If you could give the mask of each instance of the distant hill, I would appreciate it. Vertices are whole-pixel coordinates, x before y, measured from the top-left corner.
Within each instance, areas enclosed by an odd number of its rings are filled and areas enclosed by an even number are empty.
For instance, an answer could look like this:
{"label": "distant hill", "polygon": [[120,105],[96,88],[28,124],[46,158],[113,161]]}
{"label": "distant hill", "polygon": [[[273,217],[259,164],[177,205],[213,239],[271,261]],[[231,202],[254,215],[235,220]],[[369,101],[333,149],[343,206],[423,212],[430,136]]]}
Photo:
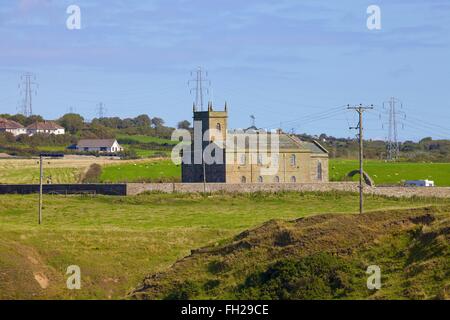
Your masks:
{"label": "distant hill", "polygon": [[[441,212],[435,207],[354,215],[321,215],[289,221],[270,221],[257,228],[243,232],[230,241],[193,251],[191,255],[175,263],[168,271],[150,275],[129,296],[136,299],[335,299],[450,299],[450,271],[448,267],[450,259],[450,207]],[[370,265],[378,265],[381,269],[382,288],[377,291],[368,291],[366,268]]]}

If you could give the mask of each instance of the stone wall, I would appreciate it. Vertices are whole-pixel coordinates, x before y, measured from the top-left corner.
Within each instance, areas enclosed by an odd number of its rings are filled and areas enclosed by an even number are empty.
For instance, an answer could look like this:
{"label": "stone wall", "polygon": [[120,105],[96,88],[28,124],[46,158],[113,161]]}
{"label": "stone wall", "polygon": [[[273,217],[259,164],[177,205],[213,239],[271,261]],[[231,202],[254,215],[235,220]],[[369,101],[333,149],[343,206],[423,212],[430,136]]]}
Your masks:
{"label": "stone wall", "polygon": [[[126,184],[43,184],[43,194],[92,194],[115,195],[126,195],[127,188]],[[28,194],[39,193],[39,184],[0,184],[0,194]]]}
{"label": "stone wall", "polygon": [[[262,191],[263,192],[295,191],[300,192],[321,192],[334,191],[355,192],[359,192],[358,183],[352,182],[329,182],[327,183],[288,183],[284,184],[276,183],[255,183],[237,184],[215,183],[209,183],[205,186],[201,183],[177,183],[139,184],[135,183],[127,184],[127,195],[136,195],[145,192],[157,192],[172,193],[176,192],[185,193],[189,193],[204,192],[206,186],[206,192],[216,192],[245,193]],[[450,187],[415,188],[409,187],[370,187],[366,186],[364,190],[365,194],[371,194],[398,197],[413,197],[411,196],[426,197],[450,198]]]}
{"label": "stone wall", "polygon": [[365,187],[365,193],[388,196],[399,197],[412,197],[414,196],[421,197],[450,198],[450,187]]}
{"label": "stone wall", "polygon": [[169,193],[176,192],[187,193],[204,192],[206,186],[206,192],[241,192],[239,193],[264,191],[265,192],[290,191],[296,191],[300,192],[305,191],[318,191],[322,192],[335,190],[338,191],[358,192],[358,187],[357,183],[351,182],[331,182],[329,183],[288,183],[284,184],[276,183],[254,183],[238,184],[216,183],[209,183],[205,186],[201,183],[166,183],[150,184],[144,183],[140,184],[136,183],[127,184],[127,195],[134,195],[146,192],[162,192]]}

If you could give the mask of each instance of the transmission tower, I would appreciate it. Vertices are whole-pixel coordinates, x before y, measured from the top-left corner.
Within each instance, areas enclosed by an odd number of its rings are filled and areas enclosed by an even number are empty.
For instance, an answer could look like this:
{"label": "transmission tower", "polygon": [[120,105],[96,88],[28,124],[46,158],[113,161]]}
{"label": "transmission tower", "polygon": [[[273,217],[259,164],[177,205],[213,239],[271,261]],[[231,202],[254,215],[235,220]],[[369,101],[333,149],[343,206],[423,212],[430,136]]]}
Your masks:
{"label": "transmission tower", "polygon": [[400,110],[404,107],[402,103],[398,98],[392,97],[387,101],[383,102],[383,108],[385,112],[387,119],[387,123],[383,123],[383,129],[386,125],[388,128],[388,134],[386,140],[387,160],[392,161],[396,161],[399,156],[399,150],[400,150],[398,138],[398,129],[399,125],[404,126],[400,119],[406,117],[405,113]]}
{"label": "transmission tower", "polygon": [[[204,90],[209,94],[209,87],[212,83],[207,79],[208,75],[208,72],[203,70],[201,67],[198,67],[197,70],[191,71],[191,77],[196,77],[188,81],[189,86],[191,95],[195,90],[195,107],[203,111],[204,101]],[[193,88],[190,84],[194,84]]]}
{"label": "transmission tower", "polygon": [[103,103],[104,102],[101,102],[97,104],[97,115],[99,119],[104,118],[106,114],[106,109]]}
{"label": "transmission tower", "polygon": [[33,114],[33,98],[32,100],[33,94],[37,96],[37,90],[39,86],[36,82],[36,76],[31,73],[25,73],[20,76],[19,90],[22,97],[20,112],[24,115],[28,117]]}

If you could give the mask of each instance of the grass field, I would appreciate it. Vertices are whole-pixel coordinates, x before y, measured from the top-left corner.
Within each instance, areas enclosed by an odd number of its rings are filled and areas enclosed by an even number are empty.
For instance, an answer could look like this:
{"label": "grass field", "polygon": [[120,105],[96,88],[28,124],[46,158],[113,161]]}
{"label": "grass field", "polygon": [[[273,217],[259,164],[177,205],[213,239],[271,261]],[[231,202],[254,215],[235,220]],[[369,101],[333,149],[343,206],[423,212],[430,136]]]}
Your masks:
{"label": "grass field", "polygon": [[[44,196],[44,224],[37,226],[37,196],[0,195],[0,298],[102,298],[121,298],[138,284],[146,274],[164,270],[178,259],[189,254],[191,249],[222,242],[244,230],[258,225],[270,219],[291,219],[321,213],[355,213],[358,209],[358,197],[354,194],[332,193],[312,194],[286,193],[267,195],[257,193],[246,195],[186,195],[150,194],[131,197],[118,197]],[[448,205],[450,200],[393,199],[367,196],[366,210],[414,207],[429,205]],[[82,289],[73,291],[65,289],[66,270],[69,265],[80,265],[82,276]]]}
{"label": "grass field", "polygon": [[174,145],[178,143],[177,141],[173,141],[169,139],[165,139],[157,137],[148,136],[142,135],[134,135],[118,134],[116,138],[119,140],[132,140],[139,143],[150,143],[163,144]]}
{"label": "grass field", "polygon": [[[387,162],[375,160],[366,160],[364,163],[364,169],[372,178],[376,184],[402,184],[402,181],[407,180],[413,180],[426,179],[435,181],[436,186],[450,186],[450,163],[420,163],[398,162]],[[351,171],[359,168],[359,162],[356,160],[351,160],[331,159],[329,176],[331,181],[341,181]],[[358,176],[354,176],[354,180],[358,179]]]}
{"label": "grass field", "polygon": [[[117,138],[121,144],[125,149],[134,151],[138,157],[142,158],[165,157],[169,157],[171,152],[167,150],[167,146],[171,146],[177,144],[177,141],[173,141],[169,139],[165,139],[156,137],[141,135],[134,135],[118,134]],[[151,144],[156,145],[152,147],[153,149],[144,148],[141,146],[146,144]],[[132,141],[137,144],[131,144],[130,141]],[[156,146],[161,145],[160,149]]]}
{"label": "grass field", "polygon": [[[181,168],[175,165],[168,159],[143,159],[122,161],[91,157],[67,157],[62,160],[50,160],[45,162],[45,169],[46,177],[51,174],[53,183],[71,183],[78,182],[81,174],[94,162],[104,166],[101,181],[112,182],[179,181],[181,176]],[[365,160],[365,170],[374,180],[376,184],[400,184],[405,180],[425,179],[434,180],[437,186],[450,186],[450,163],[409,163],[405,162],[393,163],[387,163],[383,161],[371,160]],[[0,159],[0,183],[38,183],[39,176],[37,160],[29,159]],[[358,160],[330,159],[329,173],[331,181],[342,181],[349,172],[358,168]],[[155,156],[156,150],[141,150],[143,157]],[[357,175],[353,179],[358,179]]]}
{"label": "grass field", "polygon": [[153,161],[119,164],[111,165],[107,165],[103,167],[102,173],[100,178],[101,182],[115,183],[116,182],[147,182],[170,181],[180,181],[181,173],[181,167],[173,164],[172,160],[155,160]]}
{"label": "grass field", "polygon": [[[44,178],[45,182],[50,175],[52,178],[52,183],[78,183],[81,177],[91,164],[96,163],[105,166],[117,164],[126,166],[131,163],[138,164],[144,160],[114,160],[107,158],[100,158],[89,156],[67,156],[62,159],[46,159],[44,163]],[[38,159],[0,159],[0,183],[39,183],[39,168]],[[147,163],[150,160],[145,160]]]}

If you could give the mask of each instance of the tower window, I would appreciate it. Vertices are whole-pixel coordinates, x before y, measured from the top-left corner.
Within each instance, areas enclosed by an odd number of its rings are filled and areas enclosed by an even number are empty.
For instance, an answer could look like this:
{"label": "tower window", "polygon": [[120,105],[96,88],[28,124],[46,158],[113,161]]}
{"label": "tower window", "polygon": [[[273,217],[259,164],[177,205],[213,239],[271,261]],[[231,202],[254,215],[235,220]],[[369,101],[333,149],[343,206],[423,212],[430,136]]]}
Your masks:
{"label": "tower window", "polygon": [[247,181],[245,176],[242,176],[241,179],[241,183],[246,183],[246,181]]}
{"label": "tower window", "polygon": [[246,163],[246,156],[245,154],[241,154],[239,160],[239,164],[241,165],[245,165]]}
{"label": "tower window", "polygon": [[219,123],[216,124],[216,129],[219,131],[221,131],[221,124]]}
{"label": "tower window", "polygon": [[259,183],[263,183],[263,178],[264,177],[260,176],[259,175],[258,180]]}
{"label": "tower window", "polygon": [[290,180],[292,184],[293,183],[296,183],[297,180],[295,176],[292,176]]}
{"label": "tower window", "polygon": [[274,177],[274,182],[277,183],[281,182],[280,181],[280,178],[277,176]]}
{"label": "tower window", "polygon": [[263,163],[263,156],[262,154],[258,154],[257,157],[257,163],[258,165],[262,165]]}

